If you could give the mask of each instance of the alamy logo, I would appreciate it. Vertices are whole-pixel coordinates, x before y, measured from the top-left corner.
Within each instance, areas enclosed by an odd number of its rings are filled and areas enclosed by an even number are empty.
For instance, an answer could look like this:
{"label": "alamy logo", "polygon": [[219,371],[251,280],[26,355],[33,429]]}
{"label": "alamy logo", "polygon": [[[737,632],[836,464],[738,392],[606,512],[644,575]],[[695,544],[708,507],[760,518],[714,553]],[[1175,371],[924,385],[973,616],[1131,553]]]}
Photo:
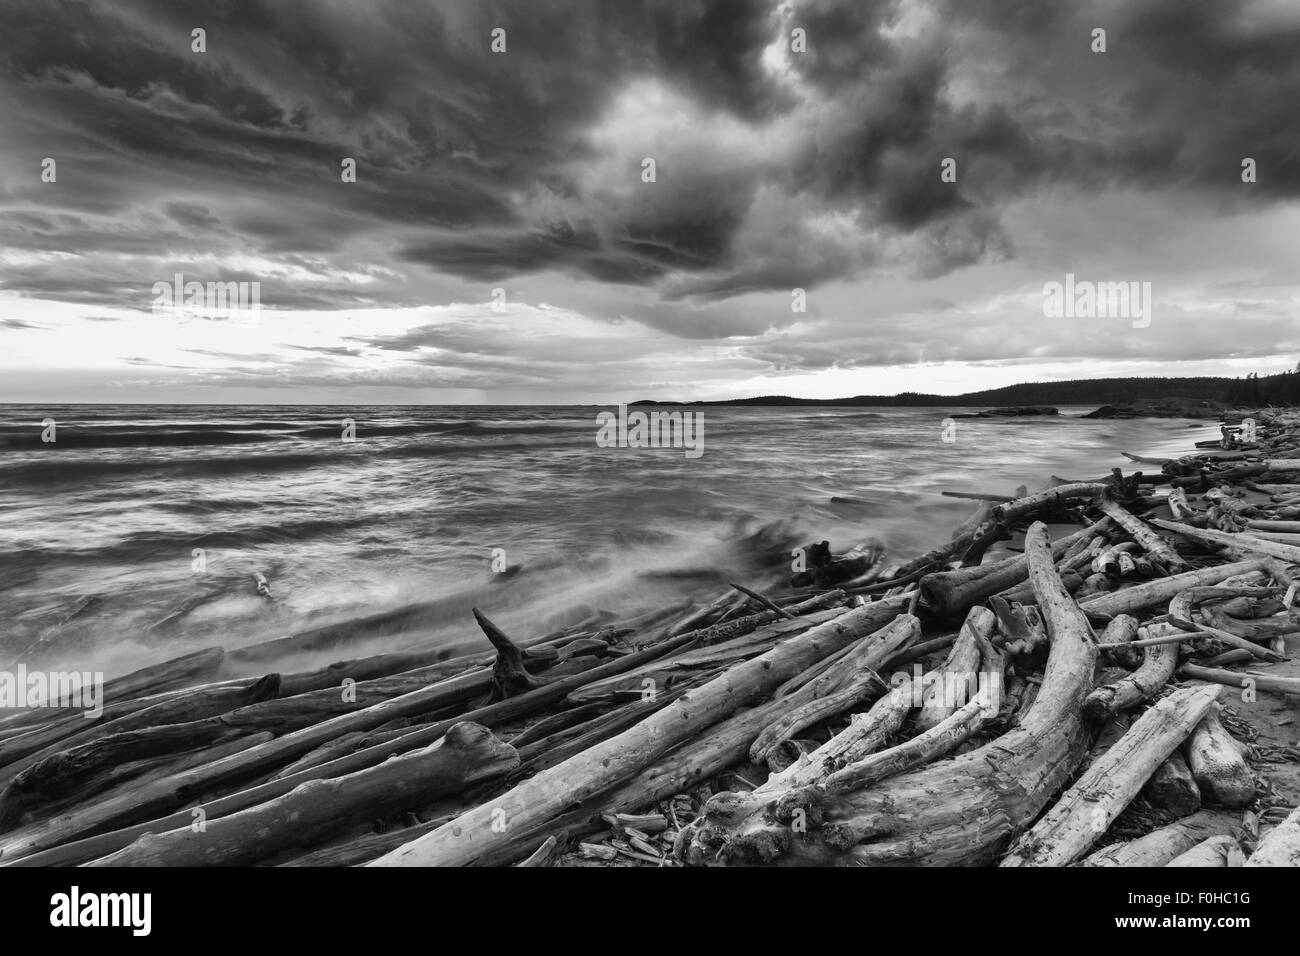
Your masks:
{"label": "alamy logo", "polygon": [[596,444],[600,447],[661,448],[684,448],[684,458],[697,459],[704,453],[704,425],[702,412],[646,412],[638,410],[629,413],[626,405],[620,404],[618,414],[604,410],[596,416],[597,431]]}
{"label": "alamy logo", "polygon": [[19,664],[14,672],[0,671],[0,708],[79,708],[85,711],[84,717],[95,719],[103,714],[103,672],[96,672],[28,671],[25,665]]}
{"label": "alamy logo", "polygon": [[256,324],[260,311],[260,281],[201,282],[196,280],[186,281],[183,273],[175,273],[171,283],[163,281],[155,282],[152,287],[153,302],[152,309],[155,314],[182,314],[213,319],[228,319],[238,314],[244,317],[249,324]]}
{"label": "alamy logo", "polygon": [[1152,304],[1151,281],[1100,282],[1077,281],[1073,273],[1067,273],[1064,283],[1052,281],[1045,284],[1043,290],[1043,312],[1047,318],[1131,318],[1133,328],[1145,328],[1150,326]]}
{"label": "alamy logo", "polygon": [[54,894],[51,899],[50,925],[56,927],[129,927],[137,937],[150,935],[151,929],[151,893],[82,893],[75,884],[68,893]]}
{"label": "alamy logo", "polygon": [[991,716],[997,713],[1001,706],[1003,685],[1001,671],[955,671],[933,670],[926,673],[918,662],[910,675],[903,671],[898,671],[891,675],[891,686],[895,689],[910,684],[912,706],[919,708],[928,704],[958,709],[975,700],[980,700],[985,713]]}

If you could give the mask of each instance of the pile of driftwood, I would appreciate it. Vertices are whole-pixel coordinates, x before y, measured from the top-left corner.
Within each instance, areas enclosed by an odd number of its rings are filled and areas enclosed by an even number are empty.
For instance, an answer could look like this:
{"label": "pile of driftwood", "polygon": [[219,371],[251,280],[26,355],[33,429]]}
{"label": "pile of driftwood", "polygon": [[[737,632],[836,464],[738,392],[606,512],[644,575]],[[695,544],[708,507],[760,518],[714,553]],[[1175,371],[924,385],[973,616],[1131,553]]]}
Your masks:
{"label": "pile of driftwood", "polygon": [[288,651],[332,646],[348,628],[320,630],[236,651],[204,650],[109,681],[101,717],[41,708],[0,717],[0,865],[543,865],[591,860],[653,865],[1300,865],[1300,811],[1267,805],[1247,748],[1230,734],[1231,711],[1267,694],[1300,699],[1300,679],[1272,674],[1300,620],[1293,608],[1300,578],[1300,415],[1261,415],[1258,439],[1157,464],[1160,471],[1069,482],[1007,498],[978,494],[979,507],[946,544],[903,564],[884,566],[878,549],[836,558],[824,544],[802,549],[794,580],[765,594],[739,586],[706,606],[516,642],[475,611],[492,651],[449,659],[444,648],[422,647],[340,662],[310,672],[257,674],[260,663]]}

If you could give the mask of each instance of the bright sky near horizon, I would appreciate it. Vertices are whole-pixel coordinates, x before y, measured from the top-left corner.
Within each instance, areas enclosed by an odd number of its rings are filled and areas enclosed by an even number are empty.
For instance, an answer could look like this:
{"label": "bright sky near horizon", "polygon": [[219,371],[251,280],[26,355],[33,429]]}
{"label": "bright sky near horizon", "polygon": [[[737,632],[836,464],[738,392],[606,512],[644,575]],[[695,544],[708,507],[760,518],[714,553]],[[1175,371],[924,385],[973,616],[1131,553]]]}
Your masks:
{"label": "bright sky near horizon", "polygon": [[[617,5],[593,0],[334,3],[320,0],[251,0],[227,6],[158,0],[45,5],[21,0],[0,10],[0,402],[304,402],[555,403],[970,391],[1026,381],[1137,375],[1234,375],[1290,369],[1300,357],[1300,129],[1285,113],[1300,97],[1300,6],[1273,0],[1187,6],[1182,0],[1025,4],[972,0],[651,0]],[[1084,280],[1151,282],[1152,320],[1046,318],[1042,287],[1070,273]],[[259,282],[261,311],[217,318],[153,310],[155,287],[181,273],[186,280]],[[956,182],[940,179],[943,158],[956,158]],[[341,161],[356,159],[356,182],[343,182]],[[792,289],[806,289],[806,312],[792,310]],[[1256,161],[1257,182],[1241,181],[1245,157]],[[1093,52],[1095,27],[1106,28],[1106,52]],[[493,30],[505,29],[505,52],[492,51]],[[806,51],[790,49],[793,30],[805,31]],[[644,159],[655,159],[655,181],[643,181]]]}

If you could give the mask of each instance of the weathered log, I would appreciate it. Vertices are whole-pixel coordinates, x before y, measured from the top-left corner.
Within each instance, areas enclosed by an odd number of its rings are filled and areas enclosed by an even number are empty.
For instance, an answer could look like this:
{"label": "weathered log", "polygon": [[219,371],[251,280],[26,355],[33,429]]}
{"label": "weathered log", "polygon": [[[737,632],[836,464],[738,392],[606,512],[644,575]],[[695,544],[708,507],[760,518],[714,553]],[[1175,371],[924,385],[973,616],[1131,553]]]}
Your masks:
{"label": "weathered log", "polygon": [[801,755],[788,767],[772,775],[758,790],[768,792],[801,787],[817,783],[839,768],[864,758],[877,750],[888,738],[899,730],[911,710],[921,704],[922,688],[911,679],[906,679],[878,701],[864,714],[853,715],[849,726],[810,754]]}
{"label": "weathered log", "polygon": [[675,637],[693,630],[698,630],[704,628],[704,623],[719,614],[733,598],[730,592],[724,592],[708,604],[693,611],[668,628],[667,637]]}
{"label": "weathered log", "polygon": [[1293,546],[1300,545],[1300,534],[1264,531],[1257,530],[1252,532],[1250,536],[1252,539],[1283,544]]}
{"label": "weathered log", "polygon": [[323,764],[358,749],[361,742],[368,736],[363,730],[341,735],[341,736],[318,747],[292,762],[271,776],[271,780],[287,777],[306,769]]}
{"label": "weathered log", "polygon": [[191,723],[164,725],[102,737],[44,758],[16,775],[0,793],[0,831],[11,829],[24,812],[46,801],[59,799],[79,790],[86,792],[88,781],[123,763],[149,757],[171,755],[202,747],[214,746],[245,734],[243,730],[205,721]]}
{"label": "weathered log", "polygon": [[1102,496],[1098,506],[1100,510],[1114,521],[1137,541],[1145,551],[1167,568],[1176,571],[1182,571],[1188,568],[1187,562],[1165,541],[1145,523],[1133,515],[1120,504],[1107,496]]}
{"label": "weathered log", "polygon": [[[713,681],[689,693],[627,731],[542,772],[485,805],[471,809],[447,825],[378,860],[370,865],[453,865],[466,863],[485,851],[511,839],[509,831],[557,816],[565,808],[634,775],[699,729],[717,722],[828,654],[887,624],[901,611],[906,599],[890,599],[860,607],[783,643],[754,660],[738,664]],[[505,833],[491,825],[499,812],[508,823]]]}
{"label": "weathered log", "polygon": [[946,650],[955,642],[956,634],[948,634],[926,641],[919,642],[906,647],[897,653],[887,661],[885,666],[897,668],[941,650]]}
{"label": "weathered log", "polygon": [[1102,867],[1163,866],[1197,844],[1213,836],[1234,835],[1240,827],[1240,817],[1219,811],[1200,811],[1136,839],[1110,845],[1095,852],[1080,861],[1079,866]]}
{"label": "weathered log", "polygon": [[515,865],[519,867],[528,868],[545,867],[550,865],[552,861],[559,854],[559,843],[556,837],[553,835],[546,838],[542,845],[527,858]]}
{"label": "weathered log", "polygon": [[1297,633],[1300,629],[1300,622],[1290,615],[1286,614],[1263,620],[1244,620],[1227,615],[1221,608],[1207,608],[1202,613],[1202,617],[1216,629],[1255,643],[1271,642],[1275,638]]}
{"label": "weathered log", "polygon": [[[658,690],[670,687],[679,680],[758,656],[783,639],[834,619],[846,613],[844,608],[832,608],[804,614],[792,620],[776,619],[749,632],[725,641],[692,648],[669,657],[664,657],[604,680],[590,682],[569,696],[568,703],[576,705],[605,700],[617,700],[638,697],[648,689]],[[688,632],[683,638],[703,632]]]}
{"label": "weathered log", "polygon": [[1174,520],[1182,522],[1196,519],[1197,513],[1188,501],[1185,490],[1181,488],[1174,488],[1169,493],[1166,500]]}
{"label": "weathered log", "polygon": [[1000,865],[1004,866],[1064,866],[1076,861],[1100,837],[1150,778],[1155,769],[1174,752],[1217,699],[1219,688],[1201,687],[1174,691],[1147,710],[1118,742],[1088,768],[1080,778],[1030,830],[1017,839]]}
{"label": "weathered log", "polygon": [[692,682],[667,692],[631,702],[581,724],[528,745],[520,749],[521,767],[511,775],[511,782],[557,764],[625,730],[678,699],[692,687],[707,682],[709,676],[703,675]]}
{"label": "weathered log", "polygon": [[964,568],[977,567],[982,563],[984,556],[990,547],[999,542],[1011,540],[1013,536],[1007,525],[1001,522],[992,521],[974,536],[962,554],[960,566]]}
{"label": "weathered log", "polygon": [[[1028,578],[1028,566],[1024,554],[992,564],[928,574],[920,579],[920,606],[937,615],[952,616],[963,613],[990,596],[1015,586]],[[1051,550],[1054,561],[1062,556],[1078,541],[1092,538],[1111,523],[1108,517],[1073,534],[1063,537],[1052,543]]]}
{"label": "weathered log", "polygon": [[1035,524],[1026,535],[1026,551],[1051,639],[1051,650],[1039,695],[1020,726],[987,745],[942,762],[890,777],[865,790],[833,795],[814,785],[741,794],[717,793],[706,805],[702,817],[682,831],[678,855],[690,863],[823,863],[965,865],[989,862],[1001,842],[1032,822],[1052,795],[1067,782],[1086,751],[1087,735],[1078,710],[1090,679],[1096,654],[1087,624],[1060,583],[1048,545],[1046,525]]}
{"label": "weathered log", "polygon": [[1171,619],[1170,623],[1189,632],[1189,636],[1209,638],[1228,645],[1235,649],[1245,651],[1249,657],[1266,662],[1280,662],[1286,659],[1282,654],[1232,633],[1203,622],[1195,624],[1185,620]]}
{"label": "weathered log", "polygon": [[1201,790],[1181,754],[1174,751],[1156,770],[1143,791],[1145,798],[1155,806],[1168,810],[1176,817],[1185,817],[1201,807]]}
{"label": "weathered log", "polygon": [[[148,666],[105,682],[102,690],[101,703],[106,706],[146,695],[155,695],[201,679],[216,672],[220,666],[226,652],[215,646]],[[74,716],[84,721],[82,711],[74,709],[40,707],[0,718],[0,727],[5,730],[47,722],[59,717]]]}
{"label": "weathered log", "polygon": [[[44,760],[70,749],[113,735],[154,730],[164,738],[167,733],[164,727],[183,723],[189,725],[196,738],[203,733],[196,725],[209,721],[210,742],[218,739],[221,733],[211,723],[212,717],[275,698],[279,692],[279,675],[272,674],[244,686],[202,688],[190,693],[167,697],[155,704],[118,716],[116,709],[106,709],[100,720],[86,721],[81,729],[56,724],[36,731],[29,742],[27,736],[0,745],[0,764],[0,784],[7,784],[23,772]],[[251,728],[250,731],[273,728]]]}
{"label": "weathered log", "polygon": [[[1150,645],[1143,648],[1144,657],[1142,665],[1134,672],[1113,682],[1098,687],[1089,693],[1082,706],[1083,711],[1091,720],[1100,721],[1117,712],[1130,709],[1150,697],[1166,683],[1174,673],[1178,659],[1177,645],[1172,643]],[[1138,633],[1150,633],[1157,638],[1177,634],[1177,629],[1168,624],[1159,624]]]}
{"label": "weathered log", "polygon": [[1166,604],[1180,593],[1191,587],[1212,585],[1241,574],[1261,570],[1264,566],[1263,560],[1256,558],[1248,560],[1204,568],[1163,578],[1088,599],[1080,602],[1081,609],[1091,617],[1108,619],[1116,614],[1137,612],[1153,605]]}
{"label": "weathered log", "polygon": [[369,833],[322,847],[307,853],[293,857],[278,865],[284,867],[348,867],[360,865],[376,858],[436,828],[453,819],[455,815],[443,815],[427,821],[379,833]]}
{"label": "weathered log", "polygon": [[989,718],[997,714],[996,696],[990,694],[980,693],[937,724],[900,745],[868,756],[827,776],[822,784],[828,793],[842,793],[865,788],[881,780],[930,761],[951,751],[975,734]]}
{"label": "weathered log", "polygon": [[983,492],[966,492],[943,490],[939,494],[944,497],[990,503],[1007,503],[1015,500],[1015,496],[995,494]]}
{"label": "weathered log", "polygon": [[1123,451],[1122,450],[1121,455],[1134,463],[1148,465],[1161,466],[1168,463],[1170,459],[1163,459],[1139,456]]}
{"label": "weathered log", "polygon": [[850,647],[832,672],[824,673],[783,698],[784,712],[758,736],[751,748],[750,760],[758,764],[766,763],[781,744],[803,730],[865,700],[879,698],[888,688],[876,672],[898,649],[921,635],[921,623],[916,617],[905,613],[885,627],[868,635]]}
{"label": "weathered log", "polygon": [[461,791],[472,784],[503,775],[519,764],[515,749],[497,739],[486,727],[470,722],[455,724],[438,743],[353,774],[304,783],[282,797],[205,823],[203,827],[187,827],[145,835],[126,848],[94,862],[93,866],[202,866],[247,864],[292,847],[309,845],[358,819],[380,817],[427,803],[440,796]]}
{"label": "weathered log", "polygon": [[1169,607],[1169,622],[1187,631],[1200,631],[1236,648],[1246,650],[1263,660],[1278,660],[1280,656],[1230,632],[1221,631],[1206,623],[1197,624],[1192,621],[1194,607],[1203,601],[1249,595],[1258,595],[1263,589],[1248,587],[1196,587],[1185,590],[1171,601]]}
{"label": "weathered log", "polygon": [[[757,613],[716,623],[705,627],[685,630],[670,636],[691,638],[700,646],[709,646],[748,634],[763,626],[782,619],[774,612],[765,610]],[[845,591],[837,589],[821,593],[783,609],[797,616],[803,616],[841,604],[847,596]]]}
{"label": "weathered log", "polygon": [[1247,867],[1300,867],[1300,807],[1296,807],[1281,823],[1264,834],[1259,844],[1246,862]]}
{"label": "weathered log", "polygon": [[[140,787],[130,798],[107,800],[76,808],[74,812],[15,831],[0,839],[0,865],[58,865],[96,858],[126,846],[142,834],[189,824],[188,813],[173,813],[159,820],[149,820],[150,815],[167,812],[222,783],[249,778],[260,771],[271,770],[343,734],[359,729],[372,730],[399,719],[425,713],[432,700],[439,700],[441,685],[435,685],[289,734],[230,757]],[[687,633],[585,672],[555,681],[527,693],[432,724],[299,773],[217,798],[204,805],[210,820],[284,794],[306,780],[326,778],[370,767],[388,758],[434,742],[461,719],[484,723],[513,719],[563,699],[572,690],[588,682],[629,670],[693,641]],[[143,819],[148,821],[103,833],[109,826]]]}
{"label": "weathered log", "polygon": [[1256,519],[1249,519],[1245,522],[1247,529],[1279,533],[1300,533],[1300,521]]}
{"label": "weathered log", "polygon": [[937,673],[924,697],[922,708],[913,721],[918,731],[925,731],[937,726],[966,704],[968,697],[965,691],[976,686],[981,656],[980,650],[981,640],[988,642],[997,620],[993,612],[986,608],[976,606],[969,611],[948,657]]}
{"label": "weathered log", "polygon": [[1195,540],[1278,558],[1291,562],[1300,562],[1300,547],[1267,540],[1255,536],[1238,533],[1231,533],[1199,528],[1155,518],[1152,523]]}
{"label": "weathered log", "polygon": [[[1037,608],[1032,605],[1013,604],[1006,598],[995,595],[987,601],[996,618],[996,633],[991,639],[992,643],[1019,657],[1032,657],[1046,651],[1048,644],[1048,636]],[[1031,593],[1029,600],[1034,600]]]}
{"label": "weathered log", "polygon": [[833,669],[839,674],[839,663],[870,639],[873,635],[871,635],[824,658],[778,687],[772,695],[774,699],[788,697]]}
{"label": "weathered log", "polygon": [[[251,733],[267,730],[283,735],[338,717],[360,712],[380,702],[395,699],[435,685],[443,691],[426,699],[426,711],[462,703],[491,687],[491,672],[475,670],[444,681],[428,681],[422,668],[408,673],[347,686],[313,691],[290,698],[276,697],[279,675],[270,675],[250,688],[223,687],[211,691],[212,699],[197,703],[186,698],[175,698],[111,722],[97,725],[0,770],[0,781],[10,778],[19,771],[75,743],[141,727],[165,740],[167,732],[164,726],[205,709],[215,715],[186,721],[186,725],[196,737],[208,732],[216,740],[232,732]],[[243,706],[233,703],[237,697],[244,701]]]}
{"label": "weathered log", "polygon": [[780,712],[780,700],[767,702],[741,711],[667,753],[656,762],[613,790],[596,798],[604,809],[617,812],[638,810],[655,802],[692,789],[726,768],[742,760],[759,733]]}
{"label": "weathered log", "polygon": [[1247,672],[1238,672],[1206,667],[1186,662],[1179,669],[1180,675],[1190,679],[1206,681],[1252,690],[1261,690],[1291,696],[1300,696],[1300,678],[1288,678],[1262,674],[1255,671]]}
{"label": "weathered log", "polygon": [[472,608],[471,612],[485,635],[498,653],[492,668],[492,690],[487,702],[494,702],[540,686],[541,682],[530,674],[525,666],[525,651],[518,646],[482,613],[476,608]]}
{"label": "weathered log", "polygon": [[761,593],[733,582],[731,582],[730,586],[752,599],[759,604],[787,619],[794,619],[795,615],[771,601],[771,600]]}
{"label": "weathered log", "polygon": [[491,662],[491,654],[479,654],[450,657],[445,646],[430,649],[379,654],[363,658],[338,661],[312,670],[281,675],[281,696],[288,697],[341,686],[345,680],[352,680],[358,684],[418,670],[431,681],[451,677],[470,670],[483,667]]}
{"label": "weathered log", "polygon": [[1248,652],[1238,649],[1234,649],[1214,656],[1201,662],[1203,666],[1214,668],[1222,667],[1227,665],[1245,663],[1255,660],[1254,656]]}
{"label": "weathered log", "polygon": [[1245,863],[1245,855],[1240,844],[1234,836],[1221,835],[1209,838],[1181,854],[1165,865],[1169,867],[1239,867]]}
{"label": "weathered log", "polygon": [[1216,802],[1230,808],[1247,807],[1255,799],[1254,777],[1244,757],[1241,745],[1229,734],[1219,718],[1219,710],[1216,705],[1199,723],[1185,744],[1184,749],[1189,767],[1202,792]]}
{"label": "weathered log", "polygon": [[813,726],[865,701],[879,698],[888,688],[874,672],[868,671],[861,674],[842,688],[827,695],[812,700],[788,712],[767,728],[754,746],[762,745],[763,761],[775,770],[774,755],[778,749],[802,730]]}
{"label": "weathered log", "polygon": [[1129,552],[1138,549],[1139,545],[1135,542],[1129,541],[1124,541],[1103,548],[1094,556],[1089,566],[1093,574],[1100,573],[1112,577],[1117,577],[1121,576],[1120,558]]}
{"label": "weathered log", "polygon": [[[59,792],[43,788],[30,791],[29,798],[21,808],[21,822],[25,824],[51,816],[94,796],[98,800],[116,799],[151,781],[217,760],[273,739],[274,734],[264,733],[238,736],[225,742],[202,747],[180,754],[170,754],[105,765],[96,772],[79,777],[75,786]],[[94,747],[97,742],[86,746]]]}
{"label": "weathered log", "polygon": [[993,519],[1003,523],[1008,523],[1019,520],[1045,509],[1058,506],[1065,501],[1096,496],[1107,490],[1109,484],[1098,482],[1079,482],[1058,485],[1041,492],[998,505],[993,510]]}
{"label": "weathered log", "polygon": [[1139,650],[1131,646],[1139,631],[1139,621],[1131,615],[1119,614],[1110,620],[1098,638],[1099,647],[1108,650],[1102,661],[1120,665],[1130,670],[1135,670],[1141,666],[1144,656]]}

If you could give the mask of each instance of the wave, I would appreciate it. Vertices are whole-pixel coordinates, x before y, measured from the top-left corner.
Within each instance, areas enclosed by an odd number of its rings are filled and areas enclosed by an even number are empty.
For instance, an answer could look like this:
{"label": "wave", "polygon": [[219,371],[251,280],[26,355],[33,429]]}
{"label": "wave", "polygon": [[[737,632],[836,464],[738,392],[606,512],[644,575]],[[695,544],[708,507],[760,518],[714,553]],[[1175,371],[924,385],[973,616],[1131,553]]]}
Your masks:
{"label": "wave", "polygon": [[53,453],[65,449],[98,449],[148,447],[214,446],[271,442],[293,437],[264,431],[204,430],[200,429],[180,431],[118,431],[98,430],[80,431],[68,425],[57,428],[55,442],[43,443],[39,432],[18,434],[0,435],[0,448],[19,450],[45,450]]}
{"label": "wave", "polygon": [[[220,446],[299,441],[340,441],[344,435],[343,418],[327,424],[319,423],[261,421],[254,422],[188,425],[145,423],[103,425],[61,424],[56,427],[55,442],[43,442],[41,426],[0,427],[0,449],[54,452],[66,449],[166,448]],[[394,424],[350,420],[357,441],[423,435],[541,435],[573,432],[575,428],[562,424],[522,423],[490,423],[451,421]]]}
{"label": "wave", "polygon": [[251,471],[277,472],[311,467],[321,463],[329,457],[317,452],[200,458],[103,459],[51,456],[47,459],[0,465],[0,479],[9,484],[95,483],[101,480],[144,478],[152,475],[199,478]]}

